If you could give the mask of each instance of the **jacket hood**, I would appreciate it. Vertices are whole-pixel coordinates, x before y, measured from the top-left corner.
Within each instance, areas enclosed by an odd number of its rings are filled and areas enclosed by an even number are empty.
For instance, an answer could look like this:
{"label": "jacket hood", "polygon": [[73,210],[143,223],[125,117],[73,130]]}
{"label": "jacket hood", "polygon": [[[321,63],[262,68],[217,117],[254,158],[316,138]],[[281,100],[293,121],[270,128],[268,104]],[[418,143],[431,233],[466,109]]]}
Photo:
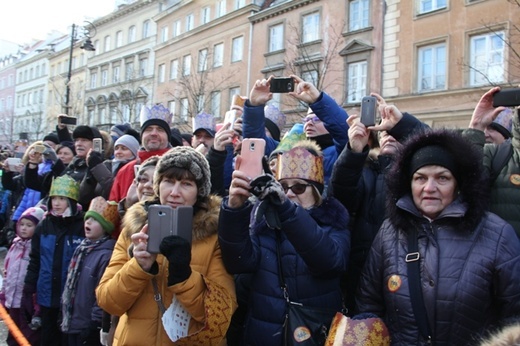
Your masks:
{"label": "jacket hood", "polygon": [[[194,207],[193,228],[193,240],[200,240],[217,233],[221,199],[220,197],[213,195],[208,196],[207,210],[200,208]],[[123,233],[125,237],[130,238],[132,234],[140,232],[142,228],[148,221],[148,206],[152,204],[159,204],[158,200],[150,202],[139,202],[128,209],[122,221]]]}
{"label": "jacket hood", "polygon": [[420,149],[426,146],[441,146],[455,157],[458,174],[457,187],[460,200],[467,205],[467,211],[457,220],[463,228],[472,230],[480,221],[486,211],[489,188],[482,164],[482,150],[472,144],[454,130],[444,129],[428,130],[420,132],[410,137],[397,157],[386,176],[386,181],[388,188],[387,201],[387,209],[390,220],[394,226],[401,228],[405,230],[414,222],[409,213],[397,207],[396,203],[401,198],[411,194],[411,187],[410,166],[413,155]]}

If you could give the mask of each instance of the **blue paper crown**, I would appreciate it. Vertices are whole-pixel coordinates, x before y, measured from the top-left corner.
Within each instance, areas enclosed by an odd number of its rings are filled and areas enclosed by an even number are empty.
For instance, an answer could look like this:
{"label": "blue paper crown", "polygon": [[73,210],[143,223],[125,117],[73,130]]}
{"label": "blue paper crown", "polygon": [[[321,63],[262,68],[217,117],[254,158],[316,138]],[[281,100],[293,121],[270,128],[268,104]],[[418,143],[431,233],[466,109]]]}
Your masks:
{"label": "blue paper crown", "polygon": [[192,124],[193,131],[195,131],[198,129],[204,128],[205,129],[209,129],[214,131],[216,127],[216,122],[214,117],[210,114],[203,112],[202,112],[193,117]]}
{"label": "blue paper crown", "polygon": [[285,128],[286,118],[285,114],[280,111],[276,106],[270,104],[265,106],[264,111],[265,117],[272,121],[280,130],[281,131]]}
{"label": "blue paper crown", "polygon": [[144,106],[141,108],[140,117],[140,125],[142,126],[147,120],[154,119],[159,119],[165,121],[170,127],[173,116],[169,109],[161,104],[157,104],[150,108]]}

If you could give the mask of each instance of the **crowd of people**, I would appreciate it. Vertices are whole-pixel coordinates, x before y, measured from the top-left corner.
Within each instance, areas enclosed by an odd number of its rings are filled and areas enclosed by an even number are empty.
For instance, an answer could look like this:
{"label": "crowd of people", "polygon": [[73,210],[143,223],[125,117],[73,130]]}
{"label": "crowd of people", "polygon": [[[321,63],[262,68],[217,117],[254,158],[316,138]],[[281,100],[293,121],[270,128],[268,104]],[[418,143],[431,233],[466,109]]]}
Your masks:
{"label": "crowd of people", "polygon": [[[494,339],[520,340],[520,335],[514,335],[520,326],[520,120],[519,110],[492,106],[492,98],[501,88],[493,87],[477,102],[467,129],[434,129],[375,94],[379,120],[376,125],[365,127],[358,114],[349,114],[328,94],[294,75],[295,89],[287,94],[309,107],[300,124],[286,124],[286,115],[271,103],[270,78],[257,81],[247,97],[234,96],[229,119],[217,125],[213,116],[203,112],[193,118],[193,133],[182,133],[172,125],[172,114],[162,105],[141,108],[140,133],[127,124],[114,125],[109,133],[84,124],[71,128],[59,122],[55,131],[28,146],[19,165],[4,161],[1,172],[3,233],[14,232],[5,261],[0,299],[24,337],[33,345],[290,345],[285,328],[291,304],[344,313],[352,319],[380,318],[388,329],[391,345],[493,345]],[[246,138],[256,139],[265,144],[258,158],[264,170],[254,175],[242,164],[246,154],[241,141]],[[19,341],[10,332],[6,344],[17,345]],[[153,217],[163,217],[157,230]],[[179,230],[187,228],[188,238]],[[93,144],[101,140],[101,150]]]}

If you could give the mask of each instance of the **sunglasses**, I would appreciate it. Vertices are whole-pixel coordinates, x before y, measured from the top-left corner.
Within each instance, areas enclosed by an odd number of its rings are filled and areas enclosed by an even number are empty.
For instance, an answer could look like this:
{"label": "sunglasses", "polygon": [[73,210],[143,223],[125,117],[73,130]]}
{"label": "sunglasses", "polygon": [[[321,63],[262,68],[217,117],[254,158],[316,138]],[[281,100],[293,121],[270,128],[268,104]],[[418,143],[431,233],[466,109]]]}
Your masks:
{"label": "sunglasses", "polygon": [[296,195],[298,195],[302,194],[306,191],[307,187],[313,185],[311,184],[306,184],[298,183],[291,186],[281,183],[282,187],[285,193],[287,193],[289,189]]}

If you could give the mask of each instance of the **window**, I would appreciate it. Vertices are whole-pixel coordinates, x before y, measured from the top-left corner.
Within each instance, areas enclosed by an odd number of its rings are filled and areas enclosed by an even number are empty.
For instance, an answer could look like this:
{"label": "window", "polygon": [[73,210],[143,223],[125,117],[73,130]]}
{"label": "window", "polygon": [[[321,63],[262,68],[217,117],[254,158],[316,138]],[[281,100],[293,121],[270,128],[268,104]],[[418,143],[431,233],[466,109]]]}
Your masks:
{"label": "window", "polygon": [[353,31],[368,27],[369,25],[369,17],[370,13],[369,4],[369,0],[354,0],[349,3],[349,31]]}
{"label": "window", "polygon": [[183,57],[182,76],[189,76],[191,73],[191,56],[189,55],[187,55]]}
{"label": "window", "polygon": [[366,96],[367,65],[367,61],[357,62],[348,64],[348,87],[347,102],[351,103],[360,102],[362,97]]}
{"label": "window", "polygon": [[145,77],[147,74],[147,69],[148,59],[146,58],[141,58],[139,61],[139,77]]}
{"label": "window", "polygon": [[108,52],[110,50],[111,46],[111,38],[110,36],[106,36],[104,39],[104,52]]}
{"label": "window", "polygon": [[313,71],[309,71],[303,72],[301,78],[305,81],[313,84],[314,85],[318,85],[318,72],[315,70],[311,70]]}
{"label": "window", "polygon": [[[10,74],[8,77],[8,87],[13,86],[14,84],[13,80],[14,78],[13,74]],[[42,69],[42,76],[43,74],[43,67]]]}
{"label": "window", "polygon": [[91,72],[90,88],[92,89],[97,87],[97,73],[95,72]]}
{"label": "window", "polygon": [[204,24],[208,23],[210,20],[210,7],[204,7],[201,12],[201,23]]}
{"label": "window", "polygon": [[134,63],[132,62],[126,62],[126,66],[125,77],[126,81],[128,81],[134,78]]}
{"label": "window", "polygon": [[284,29],[283,24],[280,24],[272,26],[269,29],[269,52],[271,52],[278,51],[283,49],[283,47],[284,39],[283,41]]}
{"label": "window", "polygon": [[205,99],[204,94],[200,94],[198,95],[197,96],[197,113],[204,111],[204,109]]}
{"label": "window", "polygon": [[173,24],[173,31],[172,36],[175,37],[179,36],[181,33],[181,22],[180,20],[176,20]]}
{"label": "window", "polygon": [[320,25],[320,17],[319,12],[316,12],[303,16],[303,26],[302,31],[303,33],[302,38],[304,43],[315,41],[319,39]]}
{"label": "window", "polygon": [[118,31],[116,34],[116,48],[118,48],[122,46],[123,44],[123,35],[122,31]]}
{"label": "window", "polygon": [[189,105],[188,98],[182,98],[180,101],[180,120],[184,122],[187,122],[188,117]]}
{"label": "window", "polygon": [[223,43],[219,43],[219,44],[214,45],[213,60],[213,67],[219,67],[223,65],[223,55],[224,47]]}
{"label": "window", "polygon": [[471,37],[470,42],[470,85],[477,85],[504,82],[504,67],[505,63],[504,54],[504,32],[495,32]]}
{"label": "window", "polygon": [[30,68],[29,77],[29,78],[31,81],[34,77],[34,69],[32,68]]}
{"label": "window", "polygon": [[[94,45],[94,47],[100,47],[99,42],[99,40],[95,40]],[[94,51],[94,55],[96,55],[100,54],[101,49],[97,49]]]}
{"label": "window", "polygon": [[2,111],[2,113],[5,109],[5,101],[2,97],[2,99],[0,99],[0,111]]}
{"label": "window", "polygon": [[107,71],[106,69],[101,71],[101,86],[106,86],[108,83],[108,69]]}
{"label": "window", "polygon": [[148,38],[150,35],[150,20],[147,20],[143,22],[143,28],[142,35],[143,39]]}
{"label": "window", "polygon": [[119,83],[120,79],[120,66],[117,66],[113,67],[113,83]]}
{"label": "window", "polygon": [[198,60],[198,72],[202,72],[207,70],[207,61],[208,51],[207,49],[203,49],[199,51]]}
{"label": "window", "polygon": [[231,62],[236,62],[242,60],[243,54],[243,36],[239,36],[241,37],[237,37],[232,40],[232,47]]}
{"label": "window", "polygon": [[130,26],[128,32],[128,43],[132,43],[136,41],[136,27],[134,26]]}
{"label": "window", "polygon": [[172,121],[176,122],[175,121],[176,105],[176,101],[174,100],[168,102],[168,108],[171,113],[172,113],[173,117]]}
{"label": "window", "polygon": [[160,64],[158,67],[158,82],[160,83],[164,83],[165,81],[165,66],[164,64]]}
{"label": "window", "polygon": [[221,93],[220,91],[216,91],[211,93],[211,98],[210,103],[211,101],[210,108],[211,106],[210,113],[214,115],[214,117],[220,117],[220,109],[221,97]]}
{"label": "window", "polygon": [[173,80],[177,79],[178,75],[179,64],[178,59],[175,59],[170,62],[170,80]]}
{"label": "window", "polygon": [[444,8],[446,8],[446,0],[419,0],[419,12],[420,14],[429,12]]}
{"label": "window", "polygon": [[165,26],[161,28],[161,42],[163,43],[167,41],[168,39],[168,26]]}
{"label": "window", "polygon": [[216,4],[216,18],[224,16],[226,13],[226,0],[218,0]]}
{"label": "window", "polygon": [[7,99],[6,104],[6,108],[7,110],[11,110],[13,107],[13,101],[12,96],[8,96]]}
{"label": "window", "polygon": [[417,87],[419,91],[424,91],[444,89],[446,86],[446,47],[444,43],[440,44],[429,46],[419,48],[418,53],[418,85]]}
{"label": "window", "polygon": [[235,10],[245,6],[245,0],[235,0],[234,3],[234,8]]}
{"label": "window", "polygon": [[191,30],[194,28],[194,15],[191,13],[186,16],[186,31],[190,31]]}

